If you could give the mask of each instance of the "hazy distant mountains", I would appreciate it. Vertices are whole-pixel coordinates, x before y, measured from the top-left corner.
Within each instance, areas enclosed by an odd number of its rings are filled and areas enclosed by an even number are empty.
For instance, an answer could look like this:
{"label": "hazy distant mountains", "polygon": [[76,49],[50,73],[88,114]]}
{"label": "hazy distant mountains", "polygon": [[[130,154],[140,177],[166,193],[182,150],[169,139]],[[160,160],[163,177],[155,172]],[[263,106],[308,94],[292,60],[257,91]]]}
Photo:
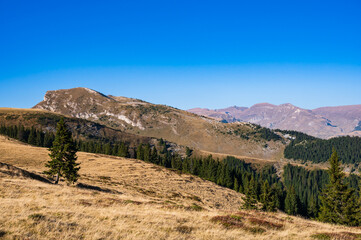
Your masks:
{"label": "hazy distant mountains", "polygon": [[356,135],[361,136],[361,105],[356,105],[332,107],[324,107],[311,110],[299,108],[291,104],[274,105],[267,103],[259,103],[261,104],[256,104],[249,108],[245,107],[239,107],[235,106],[222,109],[217,109],[213,110],[202,108],[197,108],[189,109],[188,111],[196,114],[210,117],[229,122],[249,122],[273,129],[294,130],[304,132],[311,135],[322,138],[329,138],[334,136],[347,135]]}

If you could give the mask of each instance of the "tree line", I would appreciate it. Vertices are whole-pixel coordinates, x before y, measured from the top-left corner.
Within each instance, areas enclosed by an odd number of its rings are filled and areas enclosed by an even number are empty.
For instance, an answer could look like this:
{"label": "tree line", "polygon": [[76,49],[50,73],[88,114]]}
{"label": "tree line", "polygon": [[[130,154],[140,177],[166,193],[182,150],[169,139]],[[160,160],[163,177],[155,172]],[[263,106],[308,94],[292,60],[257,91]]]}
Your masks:
{"label": "tree line", "polygon": [[315,163],[327,162],[332,153],[332,149],[335,148],[339,156],[343,163],[350,164],[357,164],[361,162],[361,137],[356,137],[345,136],[341,137],[332,138],[327,140],[314,138],[315,139],[300,139],[296,137],[284,150],[284,156],[289,159],[302,160],[307,161],[311,161]]}
{"label": "tree line", "polygon": [[36,146],[43,147],[47,147],[47,148],[51,147],[55,137],[54,133],[53,133],[49,131],[44,132],[33,127],[29,128],[24,127],[23,125],[19,125],[7,126],[3,124],[0,127],[0,134],[5,135],[23,142]]}

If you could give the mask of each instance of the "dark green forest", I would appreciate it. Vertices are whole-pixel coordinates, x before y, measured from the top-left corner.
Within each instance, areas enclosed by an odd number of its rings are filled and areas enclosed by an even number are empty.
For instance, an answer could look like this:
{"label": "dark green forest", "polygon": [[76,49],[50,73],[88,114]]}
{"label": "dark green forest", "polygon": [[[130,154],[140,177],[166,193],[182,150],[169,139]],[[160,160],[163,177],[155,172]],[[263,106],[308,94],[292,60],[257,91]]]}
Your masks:
{"label": "dark green forest", "polygon": [[5,135],[23,142],[28,143],[35,146],[43,147],[47,147],[47,148],[51,147],[55,137],[54,133],[50,132],[45,132],[38,130],[34,128],[25,128],[25,127],[21,125],[17,126],[9,126],[1,125],[0,128],[0,134]]}
{"label": "dark green forest", "polygon": [[284,156],[289,159],[301,160],[306,161],[311,161],[315,163],[327,162],[332,152],[333,147],[337,152],[342,162],[348,164],[356,164],[358,165],[361,161],[361,137],[351,137],[349,136],[337,137],[325,140],[326,139],[319,139],[299,132],[293,131],[279,131],[285,134],[288,134],[295,137],[288,146],[287,145],[284,151]]}
{"label": "dark green forest", "polygon": [[[320,204],[319,195],[321,191],[329,182],[329,176],[327,170],[308,170],[303,167],[295,166],[289,164],[284,167],[284,177],[283,182],[286,188],[294,187],[297,197],[297,201],[298,213],[303,216],[312,217],[316,217],[318,213]],[[359,192],[359,181],[361,180],[359,176],[354,174],[351,174],[343,180],[345,184]]]}

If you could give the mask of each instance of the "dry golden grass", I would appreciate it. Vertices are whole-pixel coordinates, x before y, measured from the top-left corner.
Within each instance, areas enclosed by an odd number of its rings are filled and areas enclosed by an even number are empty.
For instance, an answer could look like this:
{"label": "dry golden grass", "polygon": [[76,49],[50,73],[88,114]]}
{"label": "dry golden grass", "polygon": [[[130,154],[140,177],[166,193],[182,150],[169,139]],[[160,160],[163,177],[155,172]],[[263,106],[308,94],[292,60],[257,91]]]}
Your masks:
{"label": "dry golden grass", "polygon": [[[81,187],[67,186],[62,182],[58,186],[37,181],[29,178],[9,175],[0,169],[0,238],[9,239],[312,239],[312,234],[321,233],[340,239],[354,239],[361,233],[361,229],[325,224],[279,213],[267,213],[252,211],[239,211],[242,195],[204,180],[186,174],[182,174],[136,160],[84,153],[78,153],[81,166]],[[41,173],[48,158],[46,149],[33,147],[0,137],[0,161],[36,173]]]}

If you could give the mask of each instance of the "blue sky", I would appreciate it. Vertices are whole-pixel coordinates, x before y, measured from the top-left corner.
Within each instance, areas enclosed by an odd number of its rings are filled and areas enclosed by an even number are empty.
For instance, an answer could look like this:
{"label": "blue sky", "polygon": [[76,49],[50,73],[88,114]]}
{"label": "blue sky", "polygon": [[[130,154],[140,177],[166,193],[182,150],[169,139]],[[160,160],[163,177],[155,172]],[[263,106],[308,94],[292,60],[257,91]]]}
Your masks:
{"label": "blue sky", "polygon": [[30,1],[0,0],[0,107],[31,107],[41,100],[46,91],[50,90],[82,86],[91,88],[107,94],[139,98],[150,102],[166,104],[183,109],[195,107],[222,108],[232,105],[249,106],[261,102],[279,104],[288,102],[304,108],[352,104],[361,104],[361,26],[361,1],[147,1]]}

